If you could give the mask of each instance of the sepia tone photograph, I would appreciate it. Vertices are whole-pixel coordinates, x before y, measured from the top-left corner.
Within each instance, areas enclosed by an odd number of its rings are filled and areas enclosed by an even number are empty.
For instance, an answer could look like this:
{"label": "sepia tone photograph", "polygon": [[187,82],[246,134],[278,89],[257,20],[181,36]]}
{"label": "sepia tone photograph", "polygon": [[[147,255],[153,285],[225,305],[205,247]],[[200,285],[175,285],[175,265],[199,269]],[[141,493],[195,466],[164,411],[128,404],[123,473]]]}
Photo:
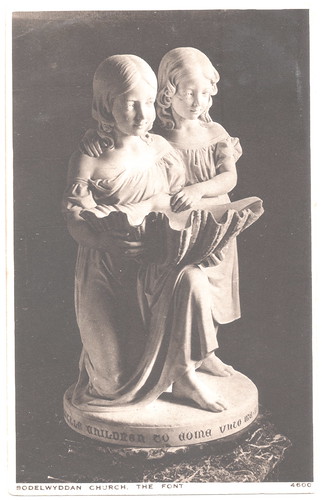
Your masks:
{"label": "sepia tone photograph", "polygon": [[231,486],[280,485],[289,493],[311,493],[313,485],[310,143],[309,9],[255,10],[187,10],[24,11],[12,13],[12,65],[15,313],[15,494],[79,495],[228,493]]}

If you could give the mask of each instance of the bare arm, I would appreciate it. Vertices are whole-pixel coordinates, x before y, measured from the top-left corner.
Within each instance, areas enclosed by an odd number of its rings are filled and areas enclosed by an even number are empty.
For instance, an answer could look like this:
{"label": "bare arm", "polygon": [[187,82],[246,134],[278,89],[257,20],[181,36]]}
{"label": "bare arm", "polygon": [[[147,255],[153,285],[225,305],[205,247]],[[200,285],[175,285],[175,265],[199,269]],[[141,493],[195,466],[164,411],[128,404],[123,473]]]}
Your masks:
{"label": "bare arm", "polygon": [[191,208],[195,208],[199,201],[203,198],[213,198],[231,191],[236,186],[237,180],[237,174],[235,161],[232,159],[225,159],[218,170],[218,174],[214,177],[206,181],[200,182],[184,188],[178,193],[171,198],[171,207],[174,212],[177,212]]}
{"label": "bare arm", "polygon": [[70,160],[68,169],[67,184],[68,187],[74,184],[85,183],[84,189],[78,193],[66,193],[63,205],[63,209],[69,232],[75,241],[81,245],[101,250],[109,250],[109,243],[108,239],[112,240],[115,236],[112,232],[108,235],[93,231],[86,221],[80,216],[80,212],[85,208],[95,208],[95,202],[86,186],[86,181],[91,178],[96,166],[94,161],[75,151]]}
{"label": "bare arm", "polygon": [[97,233],[93,231],[83,218],[79,217],[79,211],[68,212],[65,216],[66,221],[68,230],[73,239],[79,244],[83,246],[86,246],[97,249],[97,250],[102,249],[99,241],[99,237],[100,233]]}
{"label": "bare arm", "polygon": [[222,164],[218,170],[219,173],[213,178],[203,182],[197,184],[199,188],[203,198],[217,197],[217,196],[228,193],[236,186],[237,182],[237,173],[235,161],[231,159],[226,159]]}

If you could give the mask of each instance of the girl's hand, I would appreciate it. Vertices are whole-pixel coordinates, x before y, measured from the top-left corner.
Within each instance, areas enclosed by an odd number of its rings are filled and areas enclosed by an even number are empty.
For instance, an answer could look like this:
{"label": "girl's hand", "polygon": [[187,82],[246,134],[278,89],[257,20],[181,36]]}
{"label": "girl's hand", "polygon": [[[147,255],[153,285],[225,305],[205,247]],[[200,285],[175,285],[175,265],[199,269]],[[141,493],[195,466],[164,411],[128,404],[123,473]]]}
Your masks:
{"label": "girl's hand", "polygon": [[104,149],[106,149],[108,145],[97,133],[95,129],[88,129],[85,134],[82,138],[80,142],[79,147],[80,151],[84,154],[86,154],[91,157],[98,157],[102,154]]}
{"label": "girl's hand", "polygon": [[197,204],[202,198],[202,193],[197,183],[193,185],[184,187],[179,192],[172,196],[171,201],[171,208],[173,212],[181,212],[185,210],[190,209],[196,208]]}
{"label": "girl's hand", "polygon": [[103,251],[108,251],[112,256],[120,258],[120,256],[126,259],[135,259],[142,255],[145,249],[143,241],[128,241],[127,238],[129,236],[128,233],[123,233],[115,231],[110,231],[106,232],[99,233],[99,248]]}
{"label": "girl's hand", "polygon": [[148,201],[151,201],[151,211],[159,212],[163,212],[168,210],[170,209],[170,205],[171,197],[169,194],[165,193],[161,193],[156,195],[155,195]]}

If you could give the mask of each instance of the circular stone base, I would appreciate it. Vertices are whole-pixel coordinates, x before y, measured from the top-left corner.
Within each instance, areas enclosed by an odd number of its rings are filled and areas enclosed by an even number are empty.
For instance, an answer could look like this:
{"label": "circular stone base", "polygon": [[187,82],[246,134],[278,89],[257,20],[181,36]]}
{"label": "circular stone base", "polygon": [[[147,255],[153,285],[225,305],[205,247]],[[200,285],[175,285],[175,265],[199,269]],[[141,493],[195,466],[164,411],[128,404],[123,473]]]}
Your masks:
{"label": "circular stone base", "polygon": [[256,386],[245,376],[238,372],[229,377],[216,377],[205,373],[197,372],[201,379],[216,392],[223,396],[227,405],[228,409],[218,413],[202,410],[189,402],[176,400],[171,393],[165,393],[157,400],[143,408],[100,413],[80,410],[73,406],[71,401],[74,385],[67,390],[64,396],[64,415],[66,423],[75,431],[87,437],[103,442],[126,447],[154,448],[177,447],[217,440],[237,433],[249,426],[255,419],[258,413],[258,394]]}

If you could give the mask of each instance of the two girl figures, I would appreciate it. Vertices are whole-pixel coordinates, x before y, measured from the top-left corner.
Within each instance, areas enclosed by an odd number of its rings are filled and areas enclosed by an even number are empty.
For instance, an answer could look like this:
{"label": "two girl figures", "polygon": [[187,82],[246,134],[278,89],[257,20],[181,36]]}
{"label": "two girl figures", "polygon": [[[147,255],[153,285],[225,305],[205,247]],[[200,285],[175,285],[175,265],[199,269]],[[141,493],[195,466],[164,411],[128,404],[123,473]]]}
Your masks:
{"label": "two girl figures", "polygon": [[[212,121],[208,112],[217,91],[218,73],[206,56],[196,48],[177,48],[166,54],[161,61],[157,78],[147,63],[135,55],[115,55],[101,62],[94,76],[92,114],[97,123],[97,132],[85,134],[82,144],[83,152],[75,152],[71,157],[63,207],[70,233],[79,244],[75,281],[75,307],[83,348],[80,361],[80,374],[73,393],[72,404],[82,410],[100,412],[142,407],[155,400],[171,386],[173,397],[208,411],[219,412],[226,409],[225,395],[214,393],[200,378],[200,371],[208,372],[214,377],[233,376],[235,372],[215,355],[218,325],[233,321],[240,317],[236,236],[262,214],[262,202],[257,198],[250,198],[231,203],[227,194],[237,184],[236,163],[242,152],[238,139],[230,137],[222,126]],[[155,100],[157,113],[164,131],[163,137],[150,133],[155,117]]]}

